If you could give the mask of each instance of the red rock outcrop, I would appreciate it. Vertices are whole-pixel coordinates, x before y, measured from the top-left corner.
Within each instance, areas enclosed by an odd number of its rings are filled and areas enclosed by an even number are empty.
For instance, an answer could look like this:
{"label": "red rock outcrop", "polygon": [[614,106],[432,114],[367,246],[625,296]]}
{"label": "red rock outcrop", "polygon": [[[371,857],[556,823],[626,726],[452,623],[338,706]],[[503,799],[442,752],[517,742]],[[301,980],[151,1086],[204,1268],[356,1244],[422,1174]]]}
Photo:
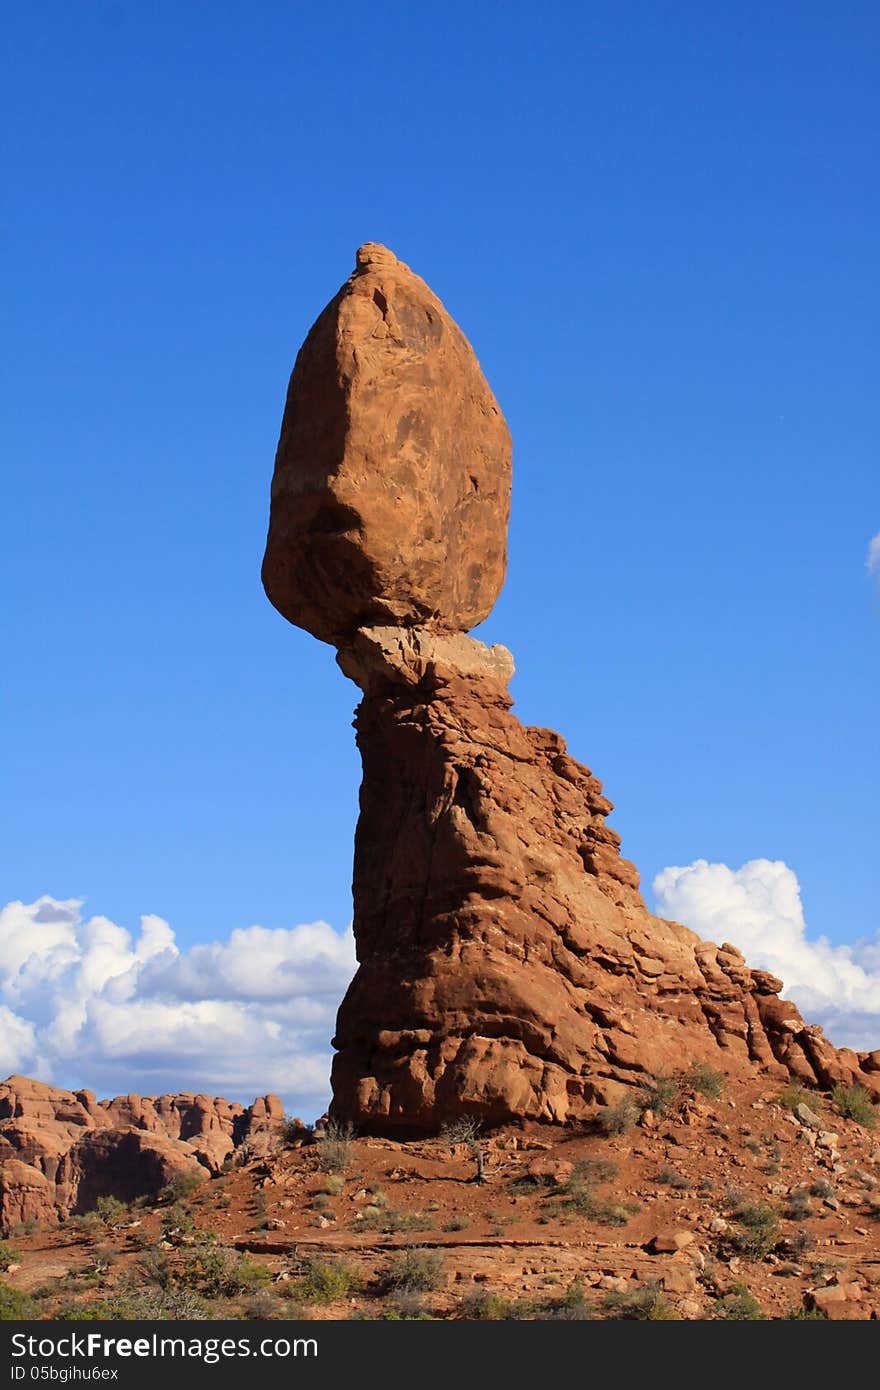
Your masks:
{"label": "red rock outcrop", "polygon": [[29,1078],[13,1076],[0,1084],[0,1233],[28,1219],[51,1224],[67,1214],[92,1209],[99,1195],[111,1195],[125,1201],[158,1192],[177,1172],[219,1172],[229,1156],[244,1145],[256,1156],[276,1146],[284,1112],[280,1099],[272,1094],[259,1098],[249,1107],[204,1095],[122,1096],[98,1103],[90,1091],[69,1092]]}
{"label": "red rock outcrop", "polygon": [[[363,634],[339,662],[370,691],[357,711],[356,726],[364,771],[355,846],[354,901],[359,968],[338,1014],[332,1115],[374,1132],[415,1134],[435,1131],[442,1120],[469,1114],[491,1124],[531,1118],[560,1122],[585,1117],[653,1074],[678,1071],[700,1060],[731,1074],[763,1071],[823,1086],[858,1081],[880,1099],[876,1055],[838,1051],[779,994],[783,982],[763,971],[751,970],[735,947],[705,942],[685,927],[652,916],[638,891],[638,871],[619,854],[619,836],[606,823],[612,807],[592,773],[568,755],[563,738],[546,729],[524,727],[510,712],[511,700],[497,673],[503,648],[488,649],[465,637],[453,644],[410,632],[395,648],[386,635]],[[459,652],[463,642],[473,648],[466,662]]]}
{"label": "red rock outcrop", "polygon": [[462,634],[488,613],[503,581],[510,449],[505,424],[467,343],[427,286],[383,248],[371,245],[358,252],[358,269],[312,328],[294,367],[276,462],[263,580],[270,599],[288,619],[339,647],[339,665],[365,692],[355,720],[363,770],[354,870],[354,925],[359,968],[338,1013],[332,1115],[370,1132],[431,1134],[446,1119],[467,1114],[490,1124],[529,1119],[561,1122],[588,1115],[654,1074],[703,1060],[730,1072],[762,1071],[826,1086],[856,1080],[880,1097],[877,1055],[837,1050],[778,995],[783,983],[749,967],[735,947],[701,941],[692,931],[651,915],[639,893],[637,871],[619,852],[619,837],[606,823],[612,807],[592,773],[569,756],[559,734],[518,723],[506,687],[513,665],[506,648],[486,648]]}
{"label": "red rock outcrop", "polygon": [[324,640],[338,645],[365,624],[420,624],[454,631],[470,629],[490,612],[504,580],[511,450],[508,428],[466,338],[428,286],[384,247],[370,243],[358,250],[356,270],[316,321],[298,355],[290,383],[276,459],[268,539],[262,574],[267,596],[286,618]]}

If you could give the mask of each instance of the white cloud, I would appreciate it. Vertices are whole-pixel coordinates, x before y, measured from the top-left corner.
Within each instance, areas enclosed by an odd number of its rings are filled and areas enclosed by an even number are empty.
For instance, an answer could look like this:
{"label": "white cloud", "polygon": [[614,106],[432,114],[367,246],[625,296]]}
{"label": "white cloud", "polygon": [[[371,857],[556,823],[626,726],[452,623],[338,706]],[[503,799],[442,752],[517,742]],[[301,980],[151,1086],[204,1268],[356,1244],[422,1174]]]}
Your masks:
{"label": "white cloud", "polygon": [[880,580],[880,531],[869,542],[866,560],[866,566],[870,574],[877,576]]}
{"label": "white cloud", "polygon": [[683,867],[671,866],[658,873],[653,885],[658,914],[683,923],[702,936],[717,942],[729,941],[741,950],[751,966],[769,970],[785,982],[784,996],[795,1002],[808,1022],[822,1025],[832,1042],[862,1050],[880,1047],[880,935],[849,945],[833,945],[824,937],[811,939],[807,936],[798,879],[785,862],[756,859],[735,870],[722,863],[709,863],[702,859]]}
{"label": "white cloud", "polygon": [[272,930],[257,926],[234,930],[227,939],[179,949],[170,925],[155,915],[142,916],[138,937],[103,916],[84,917],[81,899],[58,900],[45,895],[33,903],[11,902],[0,910],[0,1076],[17,1070],[65,1086],[86,1086],[104,1095],[124,1092],[201,1091],[247,1101],[269,1090],[281,1093],[288,1108],[311,1118],[321,1112],[329,1099],[330,1039],[339,1002],[355,968],[353,938],[319,922]]}

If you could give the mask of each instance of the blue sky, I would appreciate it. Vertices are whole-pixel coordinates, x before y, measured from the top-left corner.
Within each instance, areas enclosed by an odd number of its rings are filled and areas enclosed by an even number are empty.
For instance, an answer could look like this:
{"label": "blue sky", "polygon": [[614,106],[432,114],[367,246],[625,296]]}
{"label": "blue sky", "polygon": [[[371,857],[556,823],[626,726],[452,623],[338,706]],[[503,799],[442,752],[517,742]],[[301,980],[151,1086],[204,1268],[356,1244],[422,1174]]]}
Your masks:
{"label": "blue sky", "polygon": [[470,337],[514,433],[514,480],[508,582],[480,636],[514,650],[519,717],[559,729],[618,805],[613,821],[647,888],[667,866],[782,860],[798,881],[809,935],[845,945],[876,933],[880,591],[865,561],[880,524],[878,442],[878,11],[873,4],[524,4],[341,3],[19,6],[5,15],[3,68],[2,333],[3,478],[0,901],[72,900],[136,934],[143,913],[167,920],[182,951],[258,924],[270,932],[321,919],[342,933],[350,918],[351,853],[359,770],[349,722],[357,692],[335,667],[332,650],[286,624],[264,599],[259,580],[273,458],[289,371],[309,324],[349,272],[358,243],[382,240],[429,281]]}

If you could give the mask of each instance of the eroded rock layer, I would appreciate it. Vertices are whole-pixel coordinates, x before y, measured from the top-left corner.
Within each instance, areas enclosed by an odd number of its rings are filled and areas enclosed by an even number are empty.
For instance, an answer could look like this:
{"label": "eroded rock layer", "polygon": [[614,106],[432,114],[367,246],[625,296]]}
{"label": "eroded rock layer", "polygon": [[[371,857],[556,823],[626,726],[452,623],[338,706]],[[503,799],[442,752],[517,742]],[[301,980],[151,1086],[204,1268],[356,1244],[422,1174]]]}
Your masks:
{"label": "eroded rock layer", "polygon": [[205,1095],[122,1096],[99,1102],[89,1090],[68,1091],[28,1078],[14,1075],[0,1084],[0,1234],[30,1220],[49,1225],[68,1215],[91,1210],[102,1194],[128,1201],[142,1195],[154,1195],[178,1173],[201,1175],[220,1172],[228,1158],[244,1145],[254,1156],[277,1144],[284,1111],[279,1097],[268,1094],[247,1107]]}
{"label": "eroded rock layer", "polygon": [[880,1055],[837,1050],[780,995],[782,981],[749,967],[736,947],[704,942],[684,926],[652,916],[639,893],[637,870],[619,854],[619,835],[605,823],[612,806],[594,775],[569,755],[560,734],[523,725],[512,715],[501,648],[488,649],[469,638],[440,643],[429,634],[407,633],[396,641],[384,630],[362,633],[339,662],[368,692],[357,711],[356,730],[364,767],[354,867],[354,928],[360,966],[338,1014],[332,1114],[375,1133],[432,1133],[446,1120],[469,1114],[488,1124],[531,1118],[560,1122],[588,1115],[654,1074],[677,1071],[699,1060],[732,1074],[756,1070],[824,1086],[858,1081],[880,1099]]}

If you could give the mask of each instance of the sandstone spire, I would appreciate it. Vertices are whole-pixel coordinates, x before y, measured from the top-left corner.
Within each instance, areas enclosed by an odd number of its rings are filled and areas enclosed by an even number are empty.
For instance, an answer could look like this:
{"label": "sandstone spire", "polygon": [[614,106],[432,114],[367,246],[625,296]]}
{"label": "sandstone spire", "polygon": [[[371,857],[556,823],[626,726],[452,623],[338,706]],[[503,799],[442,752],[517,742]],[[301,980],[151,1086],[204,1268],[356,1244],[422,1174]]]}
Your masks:
{"label": "sandstone spire", "polygon": [[358,253],[358,268],[311,329],[293,371],[276,463],[264,582],[272,601],[289,619],[339,648],[338,663],[365,693],[355,719],[363,770],[354,864],[354,925],[359,968],[338,1013],[332,1113],[366,1130],[414,1135],[435,1132],[444,1119],[466,1115],[492,1124],[525,1119],[566,1122],[620,1099],[652,1073],[675,1071],[701,1061],[735,1075],[760,1072],[820,1085],[857,1081],[880,1098],[880,1054],[837,1050],[778,995],[783,982],[749,967],[735,947],[701,941],[692,931],[651,915],[639,892],[636,868],[619,855],[619,837],[605,822],[612,807],[594,774],[570,757],[559,734],[519,724],[506,687],[514,666],[505,647],[490,648],[463,634],[490,611],[504,577],[510,458],[507,428],[467,342],[431,291],[386,249],[369,244]]}

